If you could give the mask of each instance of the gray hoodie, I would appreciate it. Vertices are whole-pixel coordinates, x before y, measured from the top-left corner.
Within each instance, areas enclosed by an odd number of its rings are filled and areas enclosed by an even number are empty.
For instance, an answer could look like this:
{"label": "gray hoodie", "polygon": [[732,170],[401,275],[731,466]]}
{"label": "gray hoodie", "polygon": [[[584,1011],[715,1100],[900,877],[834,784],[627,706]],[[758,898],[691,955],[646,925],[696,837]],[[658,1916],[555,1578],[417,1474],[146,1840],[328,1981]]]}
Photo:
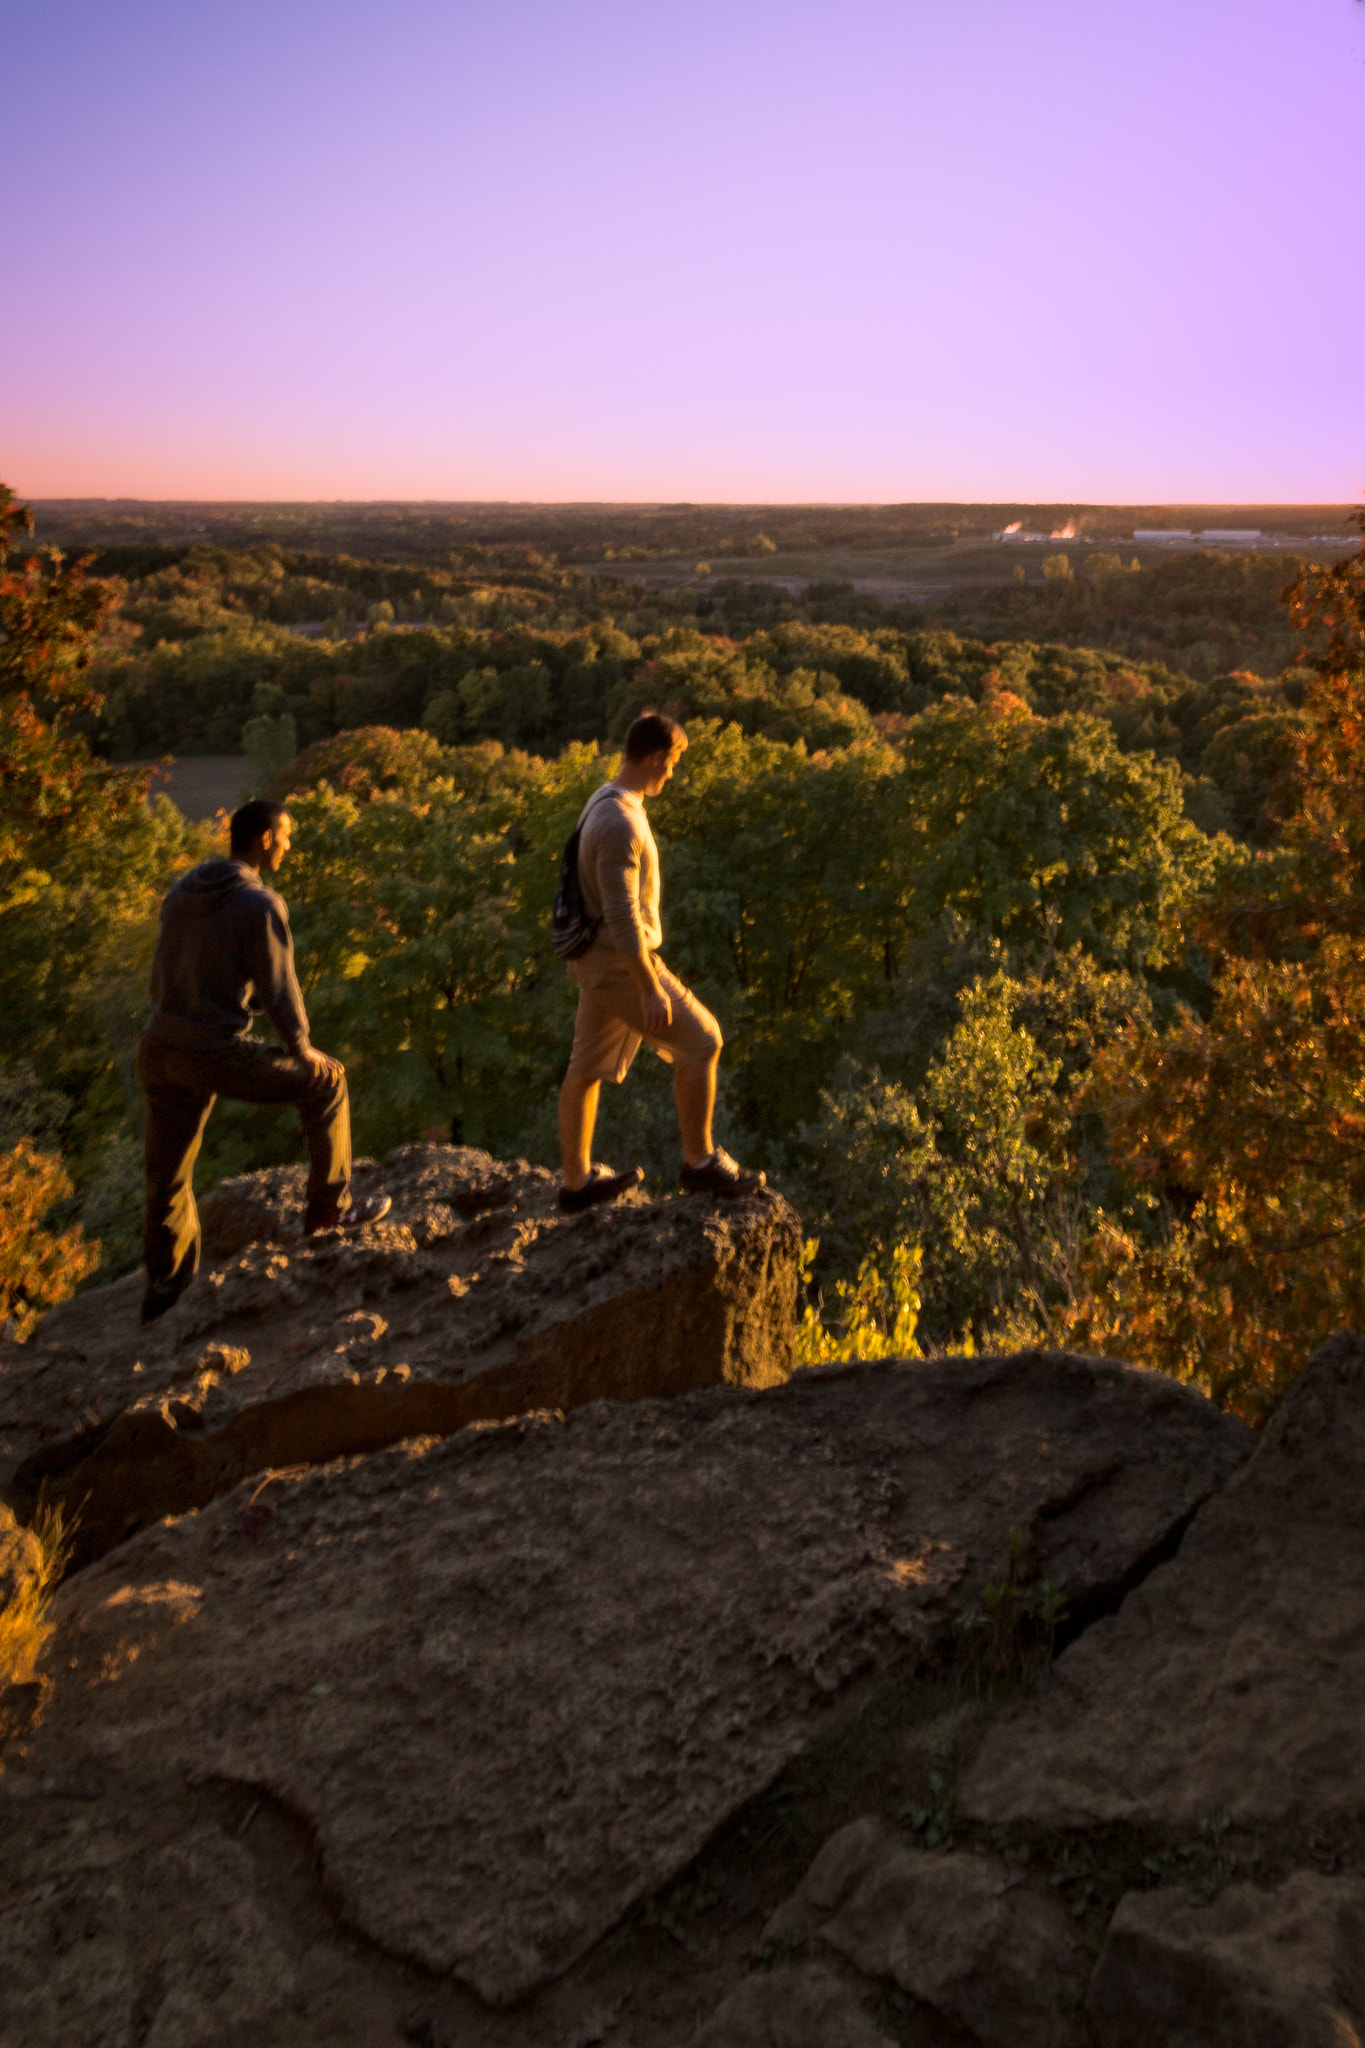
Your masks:
{"label": "gray hoodie", "polygon": [[192,1049],[214,1049],[245,1037],[251,1030],[253,1014],[267,1013],[290,1052],[301,1053],[309,1049],[309,1024],[294,968],[292,940],[286,905],[253,868],[238,860],[214,858],[200,864],[176,882],[163,903],[159,939],[151,973],[149,1033],[166,1044]]}

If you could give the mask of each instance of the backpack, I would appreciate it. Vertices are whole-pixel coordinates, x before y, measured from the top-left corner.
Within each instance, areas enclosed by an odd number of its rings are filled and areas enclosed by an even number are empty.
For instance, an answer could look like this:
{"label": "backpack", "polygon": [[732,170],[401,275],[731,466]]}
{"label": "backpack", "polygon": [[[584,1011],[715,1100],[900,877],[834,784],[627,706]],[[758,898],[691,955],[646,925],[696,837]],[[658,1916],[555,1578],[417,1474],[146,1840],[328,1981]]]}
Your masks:
{"label": "backpack", "polygon": [[567,841],[562,855],[559,887],[554,900],[551,923],[552,944],[557,955],[564,960],[578,959],[592,947],[603,919],[589,917],[583,898],[578,868],[578,855],[581,832],[588,806],[585,806],[584,814]]}

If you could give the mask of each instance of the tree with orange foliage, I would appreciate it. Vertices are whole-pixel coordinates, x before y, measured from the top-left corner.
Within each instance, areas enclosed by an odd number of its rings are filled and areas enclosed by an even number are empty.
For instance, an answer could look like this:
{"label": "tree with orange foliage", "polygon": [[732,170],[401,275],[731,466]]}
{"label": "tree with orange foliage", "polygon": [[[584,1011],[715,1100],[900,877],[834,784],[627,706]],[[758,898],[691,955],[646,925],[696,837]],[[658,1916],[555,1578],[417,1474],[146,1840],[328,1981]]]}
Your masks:
{"label": "tree with orange foliage", "polygon": [[145,773],[112,769],[93,755],[77,721],[98,711],[101,699],[88,680],[92,637],[113,602],[108,586],[87,577],[88,558],[68,563],[57,550],[31,550],[14,560],[23,534],[33,532],[32,512],[0,483],[0,878],[0,906],[23,870],[41,866],[45,853],[60,841],[91,832],[144,802],[149,778]]}
{"label": "tree with orange foliage", "polygon": [[[184,835],[180,822],[151,817],[145,806],[149,777],[144,771],[112,768],[95,756],[81,727],[101,705],[89,677],[93,637],[114,600],[108,586],[88,577],[88,559],[68,563],[58,551],[23,547],[33,515],[0,483],[0,1004],[7,1018],[6,1059],[36,1057],[48,1082],[62,1085],[77,1148],[85,1142],[90,1172],[99,1171],[121,1103],[109,1085],[108,1010],[127,1006],[117,972],[135,919],[155,916],[151,884]],[[69,1296],[99,1261],[101,1247],[75,1227],[53,1231],[48,1212],[73,1194],[62,1160],[35,1144],[32,1130],[0,1154],[0,1315],[23,1334],[42,1310]]]}
{"label": "tree with orange foliage", "polygon": [[1071,1313],[1070,1337],[1186,1377],[1253,1421],[1264,1418],[1322,1338],[1342,1325],[1365,1325],[1365,548],[1342,564],[1307,570],[1285,595],[1315,677],[1305,699],[1302,812],[1285,828],[1281,853],[1245,870],[1207,909],[1201,934],[1215,962],[1212,1014],[1206,1022],[1184,1011],[1174,1031],[1136,1030],[1095,1059],[1090,1104],[1103,1110],[1115,1163],[1150,1196],[1160,1226],[1149,1234],[1128,1219],[1102,1218],[1088,1256],[1088,1294]]}
{"label": "tree with orange foliage", "polygon": [[71,1183],[57,1157],[38,1151],[28,1139],[21,1139],[17,1145],[0,1155],[0,1323],[9,1323],[17,1336],[24,1338],[43,1311],[69,1297],[79,1282],[99,1266],[100,1246],[86,1239],[78,1225],[61,1232],[51,1229],[46,1221],[53,1207],[71,1195]]}

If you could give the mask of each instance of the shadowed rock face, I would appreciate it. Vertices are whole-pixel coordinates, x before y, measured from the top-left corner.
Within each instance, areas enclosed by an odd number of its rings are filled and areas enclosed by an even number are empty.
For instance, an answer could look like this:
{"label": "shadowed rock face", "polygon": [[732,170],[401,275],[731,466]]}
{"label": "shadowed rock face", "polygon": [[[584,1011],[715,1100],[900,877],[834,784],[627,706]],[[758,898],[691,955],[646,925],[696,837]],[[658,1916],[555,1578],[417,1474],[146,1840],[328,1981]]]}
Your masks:
{"label": "shadowed rock face", "polygon": [[[1168,1379],[1101,1360],[1035,1353],[811,1372],[764,1392],[725,1387],[495,1426],[248,1485],[197,1513],[144,1532],[70,1581],[59,1596],[42,1717],[6,1774],[13,1812],[48,1785],[96,1784],[114,1857],[128,1855],[168,1784],[215,1782],[257,1791],[312,1831],[328,1895],[348,1923],[384,1950],[511,2005],[563,1973],[640,1900],[677,1876],[723,1823],[906,1658],[917,1656],[1009,1563],[1012,1529],[1080,1605],[1129,1579],[1246,1456],[1247,1432]],[[39,2011],[27,1972],[44,1968],[41,1917],[20,1955],[12,1997]],[[144,1943],[135,1904],[119,1942]],[[141,1880],[130,1860],[118,1879],[133,1900]]]}
{"label": "shadowed rock face", "polygon": [[750,1976],[733,1991],[690,2043],[688,2048],[885,2048],[888,2038],[846,1983],[819,1965],[805,1964]]}
{"label": "shadowed rock face", "polygon": [[279,1169],[224,1183],[203,1202],[206,1245],[217,1257],[160,1323],[137,1329],[138,1277],[78,1298],[44,1319],[28,1346],[6,1346],[0,1361],[4,1427],[22,1456],[8,1489],[22,1515],[31,1513],[40,1492],[78,1518],[78,1562],[86,1562],[150,1521],[202,1505],[253,1472],[373,1450],[412,1436],[449,1434],[472,1421],[594,1401],[674,1394],[713,1383],[771,1386],[789,1375],[800,1225],[787,1204],[770,1193],[722,1207],[686,1197],[651,1203],[640,1197],[568,1218],[555,1208],[556,1178],[542,1169],[503,1165],[467,1148],[421,1145],[395,1154],[377,1178],[395,1198],[390,1218],[351,1237],[301,1238],[303,1169]]}
{"label": "shadowed rock face", "polygon": [[1321,1347],[1237,1477],[1199,1512],[1175,1559],[1156,1570],[1113,1617],[1090,1630],[1062,1654],[1037,1698],[995,1723],[961,1789],[965,1809],[974,1819],[1079,1826],[1141,1818],[1191,1826],[1201,1814],[1223,1813],[1240,1820],[1312,1826],[1365,1809],[1365,1340],[1346,1334]]}
{"label": "shadowed rock face", "polygon": [[982,2048],[1082,2048],[1081,2002],[1086,1970],[1073,1923],[1057,1896],[1026,1887],[995,1857],[963,1853],[931,1854],[909,1847],[900,1833],[873,1817],[851,1823],[826,1844],[793,1897],[772,1917],[764,1938],[777,1946],[816,1942],[854,1966],[872,1985],[889,1979],[939,2020],[965,2029]]}
{"label": "shadowed rock face", "polygon": [[1148,2048],[1152,2042],[1198,2044],[1198,2048],[1352,2048],[1365,2026],[1365,1883],[1359,1876],[1331,1878],[1301,1869],[1269,1893],[1247,1884],[1230,1886],[1212,1905],[1196,1905],[1183,1888],[1125,1897],[1115,1915],[1085,2003],[1099,2048]]}

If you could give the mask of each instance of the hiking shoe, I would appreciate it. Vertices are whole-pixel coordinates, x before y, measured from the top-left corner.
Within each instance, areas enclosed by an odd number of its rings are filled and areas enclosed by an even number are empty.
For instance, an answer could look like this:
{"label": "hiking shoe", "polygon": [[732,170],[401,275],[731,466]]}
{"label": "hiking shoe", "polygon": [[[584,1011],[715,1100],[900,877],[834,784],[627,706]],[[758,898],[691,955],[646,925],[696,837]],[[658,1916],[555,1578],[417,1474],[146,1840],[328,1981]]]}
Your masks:
{"label": "hiking shoe", "polygon": [[717,1148],[708,1161],[696,1166],[682,1165],[681,1186],[684,1192],[706,1193],[726,1198],[751,1194],[766,1186],[766,1176],[763,1171],[743,1169],[723,1148]]}
{"label": "hiking shoe", "polygon": [[640,1185],[644,1177],[643,1170],[637,1167],[618,1173],[601,1164],[593,1167],[589,1178],[582,1187],[572,1190],[561,1187],[557,1197],[557,1206],[562,1212],[573,1213],[612,1201],[622,1194]]}
{"label": "hiking shoe", "polygon": [[391,1197],[386,1194],[379,1194],[351,1202],[349,1207],[330,1218],[306,1225],[305,1235],[313,1235],[333,1231],[343,1234],[350,1234],[387,1216],[392,1206]]}

